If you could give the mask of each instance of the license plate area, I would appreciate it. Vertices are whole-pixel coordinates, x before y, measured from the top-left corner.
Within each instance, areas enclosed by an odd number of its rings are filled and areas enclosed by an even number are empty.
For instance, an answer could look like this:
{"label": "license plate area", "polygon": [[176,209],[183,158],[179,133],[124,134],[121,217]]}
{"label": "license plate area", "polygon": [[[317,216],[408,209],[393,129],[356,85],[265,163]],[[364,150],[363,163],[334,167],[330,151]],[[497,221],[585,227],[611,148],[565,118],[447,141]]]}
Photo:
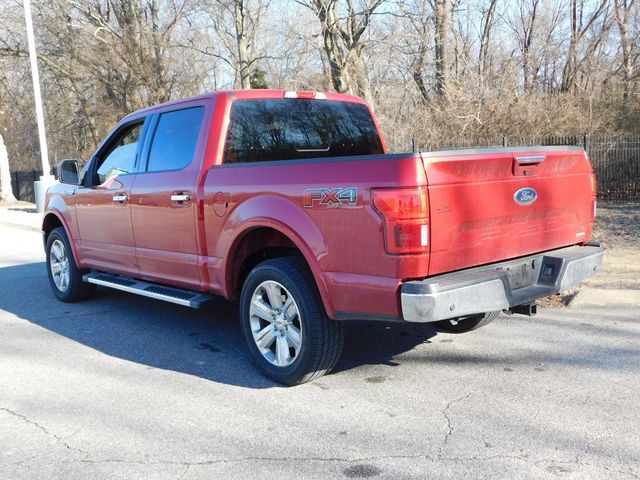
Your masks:
{"label": "license plate area", "polygon": [[513,290],[535,284],[538,280],[542,263],[541,258],[536,258],[517,261],[497,268],[497,270],[504,271],[507,275],[510,286]]}

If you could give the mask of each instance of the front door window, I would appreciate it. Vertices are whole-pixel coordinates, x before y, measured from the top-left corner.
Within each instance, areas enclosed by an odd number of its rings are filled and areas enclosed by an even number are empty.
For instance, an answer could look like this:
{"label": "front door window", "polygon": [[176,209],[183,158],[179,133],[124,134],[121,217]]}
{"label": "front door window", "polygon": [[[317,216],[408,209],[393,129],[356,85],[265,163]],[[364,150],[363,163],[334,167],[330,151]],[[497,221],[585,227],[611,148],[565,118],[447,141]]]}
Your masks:
{"label": "front door window", "polygon": [[97,184],[101,185],[118,176],[131,173],[134,171],[138,146],[142,130],[143,123],[138,123],[131,126],[119,137],[116,140],[102,157],[97,168],[96,177]]}

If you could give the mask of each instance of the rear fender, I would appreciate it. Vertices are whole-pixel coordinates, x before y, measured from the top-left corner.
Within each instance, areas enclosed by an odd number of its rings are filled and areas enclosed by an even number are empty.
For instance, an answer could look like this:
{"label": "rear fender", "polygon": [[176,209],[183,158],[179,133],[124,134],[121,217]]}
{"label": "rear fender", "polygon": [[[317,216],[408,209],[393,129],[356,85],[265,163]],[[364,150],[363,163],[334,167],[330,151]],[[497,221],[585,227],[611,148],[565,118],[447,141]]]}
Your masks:
{"label": "rear fender", "polygon": [[335,318],[322,270],[322,264],[327,255],[327,247],[322,234],[310,217],[298,206],[286,199],[275,195],[263,195],[247,200],[234,209],[223,226],[216,248],[216,255],[223,259],[225,279],[222,283],[225,287],[224,295],[228,298],[233,296],[231,281],[231,268],[236,248],[246,233],[256,228],[269,227],[281,233],[291,240],[304,257],[312,273],[322,299],[326,311],[330,318]]}

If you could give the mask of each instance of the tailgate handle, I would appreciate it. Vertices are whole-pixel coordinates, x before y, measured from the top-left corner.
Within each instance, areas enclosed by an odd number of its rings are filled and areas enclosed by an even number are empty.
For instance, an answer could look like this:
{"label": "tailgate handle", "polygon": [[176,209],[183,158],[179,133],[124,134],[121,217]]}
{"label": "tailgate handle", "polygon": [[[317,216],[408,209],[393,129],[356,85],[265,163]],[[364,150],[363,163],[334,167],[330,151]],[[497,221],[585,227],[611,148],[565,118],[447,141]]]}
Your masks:
{"label": "tailgate handle", "polygon": [[523,156],[515,157],[516,160],[519,165],[536,165],[541,163],[545,160],[545,156],[544,155],[541,155],[537,156]]}
{"label": "tailgate handle", "polygon": [[513,176],[528,176],[535,175],[539,166],[544,162],[546,156],[542,155],[530,155],[526,156],[520,156],[514,157],[513,166]]}

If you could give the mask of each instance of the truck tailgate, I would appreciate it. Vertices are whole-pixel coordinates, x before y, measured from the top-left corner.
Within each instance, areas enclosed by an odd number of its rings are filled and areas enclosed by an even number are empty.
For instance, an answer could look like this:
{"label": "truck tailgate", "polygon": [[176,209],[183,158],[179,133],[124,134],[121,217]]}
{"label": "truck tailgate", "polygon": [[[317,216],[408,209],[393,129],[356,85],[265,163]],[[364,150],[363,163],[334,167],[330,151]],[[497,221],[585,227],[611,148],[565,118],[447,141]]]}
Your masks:
{"label": "truck tailgate", "polygon": [[595,186],[590,163],[584,151],[577,147],[524,147],[526,148],[467,150],[422,154],[429,187],[431,227],[431,240],[430,275],[466,268],[585,242],[591,238],[595,206]]}

